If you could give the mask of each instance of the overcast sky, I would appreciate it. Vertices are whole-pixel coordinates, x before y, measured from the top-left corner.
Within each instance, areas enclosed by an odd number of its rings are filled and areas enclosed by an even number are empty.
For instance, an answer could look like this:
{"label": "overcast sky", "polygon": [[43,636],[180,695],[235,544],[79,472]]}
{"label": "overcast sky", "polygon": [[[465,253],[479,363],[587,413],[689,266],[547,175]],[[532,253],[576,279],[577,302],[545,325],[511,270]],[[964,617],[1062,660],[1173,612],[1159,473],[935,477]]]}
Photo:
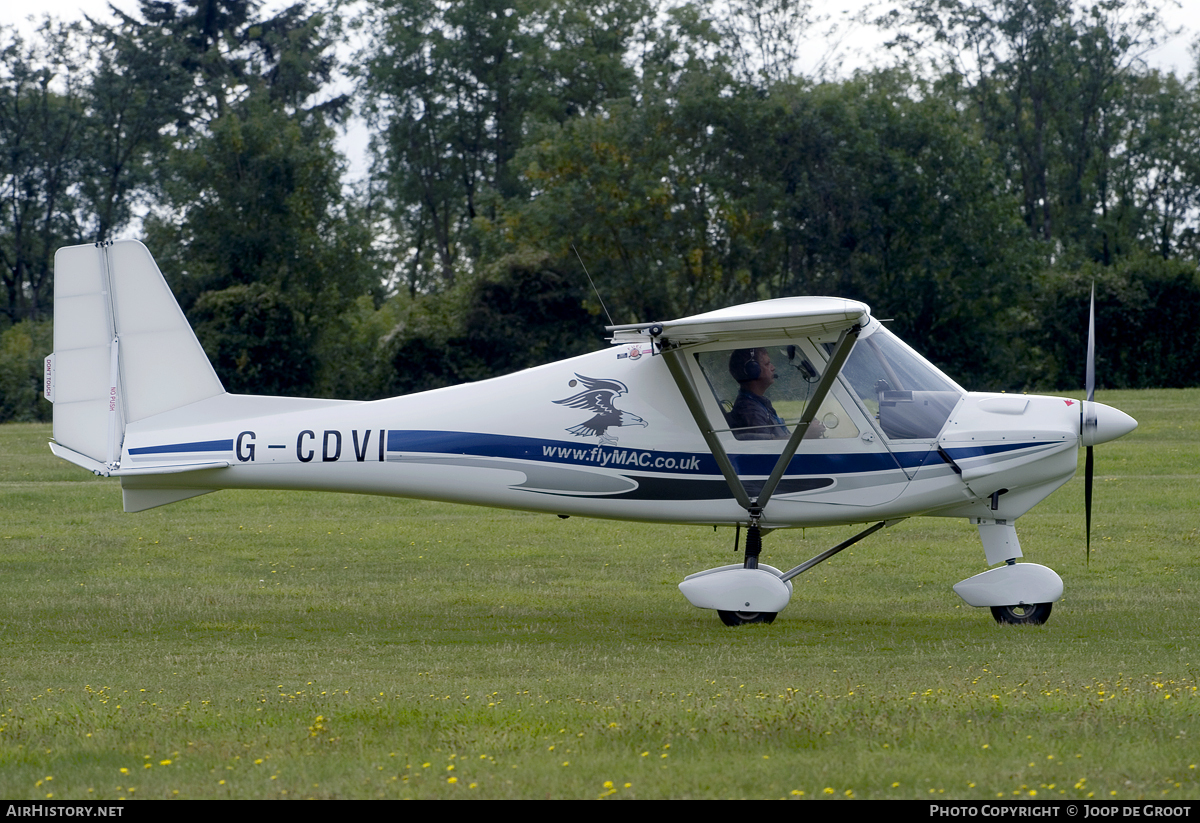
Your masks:
{"label": "overcast sky", "polygon": [[[814,13],[828,18],[819,31],[824,32],[833,27],[835,34],[825,42],[815,38],[812,49],[805,50],[812,56],[801,69],[810,74],[831,51],[836,52],[845,72],[877,62],[889,62],[889,57],[882,47],[884,37],[873,29],[852,25],[852,15],[866,6],[866,0],[812,0]],[[1187,48],[1198,32],[1178,0],[1164,0],[1163,18],[1171,28],[1182,28],[1183,32],[1147,56],[1150,65],[1185,76],[1193,64]],[[37,18],[47,14],[63,19],[79,19],[86,15],[104,20],[109,17],[109,0],[37,0]],[[341,141],[341,148],[350,163],[350,178],[356,180],[365,176],[368,132],[362,123],[352,121]],[[0,24],[16,24],[26,31],[32,31],[35,24],[25,12],[31,6],[15,0],[9,0],[0,11]],[[137,0],[113,0],[112,5],[131,13],[137,9]],[[268,0],[266,8],[284,8],[295,0]]]}
{"label": "overcast sky", "polygon": [[[1178,73],[1185,73],[1189,65],[1188,44],[1196,33],[1195,25],[1188,25],[1195,18],[1194,9],[1190,16],[1186,13],[1180,0],[1163,0],[1163,17],[1170,26],[1188,28],[1182,36],[1158,50],[1150,58],[1152,64],[1164,69],[1174,68]],[[103,18],[108,16],[109,0],[38,0],[36,15],[48,14],[65,19],[78,19],[85,14]],[[812,0],[815,13],[828,16],[836,21],[867,6],[866,0]],[[869,63],[869,55],[876,52],[877,42],[861,36],[856,36],[842,43],[842,48],[849,56],[856,51],[860,52],[857,58]],[[0,23],[24,23],[31,5],[12,0],[0,12]],[[128,12],[137,9],[137,0],[114,0],[111,4]],[[295,0],[269,0],[265,7],[285,7]]]}

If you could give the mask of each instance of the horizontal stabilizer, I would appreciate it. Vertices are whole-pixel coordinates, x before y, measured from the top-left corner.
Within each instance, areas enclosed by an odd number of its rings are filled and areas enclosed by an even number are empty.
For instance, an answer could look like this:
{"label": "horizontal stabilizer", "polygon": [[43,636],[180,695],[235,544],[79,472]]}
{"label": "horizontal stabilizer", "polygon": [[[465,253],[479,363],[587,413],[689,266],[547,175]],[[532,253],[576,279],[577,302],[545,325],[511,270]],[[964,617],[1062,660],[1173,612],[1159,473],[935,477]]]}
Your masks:
{"label": "horizontal stabilizer", "polygon": [[208,469],[226,468],[230,466],[229,461],[214,461],[156,464],[142,465],[119,469],[109,472],[108,475],[118,477],[154,475],[162,475],[183,473]]}
{"label": "horizontal stabilizer", "polygon": [[65,447],[55,442],[50,442],[49,446],[53,454],[60,458],[100,475],[106,474],[108,467],[104,464],[92,458]]}

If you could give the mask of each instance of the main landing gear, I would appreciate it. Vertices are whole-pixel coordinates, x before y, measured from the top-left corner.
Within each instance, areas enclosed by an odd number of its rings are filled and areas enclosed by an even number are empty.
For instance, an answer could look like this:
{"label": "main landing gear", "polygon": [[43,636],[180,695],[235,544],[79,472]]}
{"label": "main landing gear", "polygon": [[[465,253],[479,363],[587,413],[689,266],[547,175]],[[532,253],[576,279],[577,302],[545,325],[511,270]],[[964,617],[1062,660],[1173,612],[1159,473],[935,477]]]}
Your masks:
{"label": "main landing gear", "polygon": [[757,516],[753,516],[747,531],[744,564],[724,566],[690,575],[678,586],[682,593],[697,607],[716,610],[723,624],[730,627],[756,623],[772,623],[789,601],[793,589],[791,579],[877,531],[900,520],[880,522],[838,545],[820,554],[787,572],[759,563],[762,535]]}

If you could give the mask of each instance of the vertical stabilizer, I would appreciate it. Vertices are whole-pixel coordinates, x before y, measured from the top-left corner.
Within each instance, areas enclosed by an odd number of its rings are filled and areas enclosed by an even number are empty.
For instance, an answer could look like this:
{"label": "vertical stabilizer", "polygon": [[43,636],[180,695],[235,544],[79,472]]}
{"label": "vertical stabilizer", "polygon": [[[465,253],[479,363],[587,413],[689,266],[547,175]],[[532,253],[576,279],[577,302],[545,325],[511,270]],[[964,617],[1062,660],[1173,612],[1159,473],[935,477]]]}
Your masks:
{"label": "vertical stabilizer", "polygon": [[114,243],[63,248],[56,252],[53,374],[54,436],[58,444],[100,462],[110,464],[119,459],[125,424],[224,393],[221,383],[148,250],[138,241],[122,241]]}

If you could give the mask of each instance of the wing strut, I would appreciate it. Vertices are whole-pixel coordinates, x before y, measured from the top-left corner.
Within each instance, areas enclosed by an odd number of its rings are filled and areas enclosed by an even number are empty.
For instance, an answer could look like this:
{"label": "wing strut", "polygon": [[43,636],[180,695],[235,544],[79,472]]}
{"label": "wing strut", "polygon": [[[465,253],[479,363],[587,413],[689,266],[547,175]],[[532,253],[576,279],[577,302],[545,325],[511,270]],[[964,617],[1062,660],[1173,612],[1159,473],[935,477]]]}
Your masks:
{"label": "wing strut", "polygon": [[842,368],[861,331],[860,324],[855,324],[842,332],[811,399],[806,404],[802,416],[775,465],[774,469],[759,494],[755,506],[761,513],[782,478],[785,471],[832,385]]}
{"label": "wing strut", "polygon": [[678,348],[664,349],[662,353],[671,373],[704,439],[739,505],[748,510],[754,505],[734,467],[708,420],[695,384],[684,360],[685,354]]}

